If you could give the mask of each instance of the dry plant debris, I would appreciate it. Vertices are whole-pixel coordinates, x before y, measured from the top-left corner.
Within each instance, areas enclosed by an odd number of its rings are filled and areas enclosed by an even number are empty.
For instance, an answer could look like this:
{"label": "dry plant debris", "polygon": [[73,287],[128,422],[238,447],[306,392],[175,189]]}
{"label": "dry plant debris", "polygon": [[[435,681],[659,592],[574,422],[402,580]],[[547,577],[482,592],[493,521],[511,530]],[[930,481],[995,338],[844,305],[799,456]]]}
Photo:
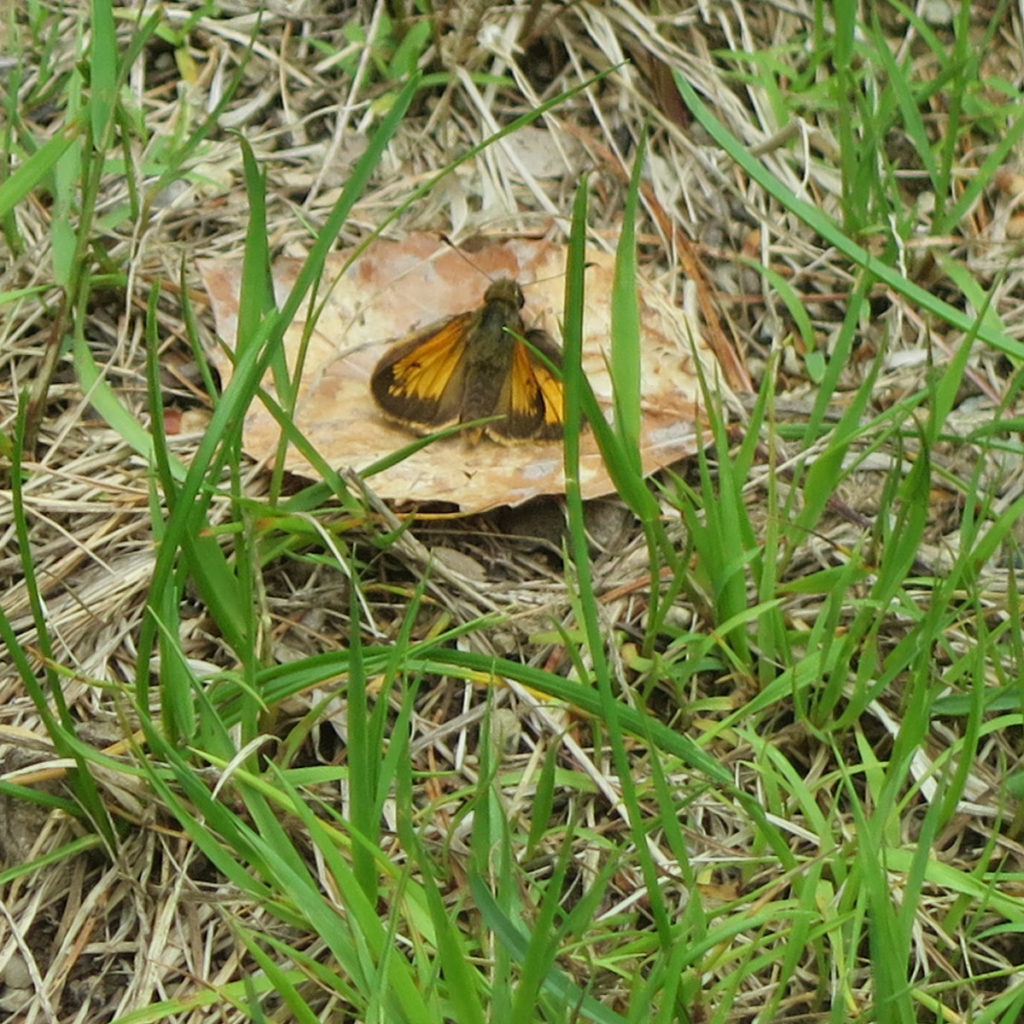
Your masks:
{"label": "dry plant debris", "polygon": [[[582,172],[591,172],[593,243],[614,240],[636,140],[651,125],[642,242],[645,277],[676,306],[700,308],[700,329],[725,366],[720,336],[737,338],[755,382],[773,394],[763,453],[743,484],[757,552],[799,513],[804,497],[789,475],[831,451],[827,436],[805,446],[786,441],[816,416],[822,366],[854,328],[856,337],[821,421],[836,424],[867,382],[872,398],[857,421],[836,500],[799,542],[776,546],[779,604],[797,666],[813,668],[798,640],[825,633],[840,644],[863,614],[877,616],[851,675],[834,677],[835,713],[809,726],[802,692],[765,657],[754,671],[716,659],[715,585],[695,566],[652,659],[636,647],[660,590],[635,521],[613,501],[592,506],[595,581],[614,672],[626,695],[643,694],[648,712],[709,751],[743,792],[767,805],[798,866],[785,870],[728,792],[678,760],[661,765],[664,786],[683,800],[677,821],[662,819],[649,749],[630,747],[644,833],[668,907],[703,909],[711,926],[752,913],[758,925],[731,931],[687,969],[682,1018],[756,1024],[846,1019],[881,1020],[865,933],[850,929],[864,876],[846,872],[862,840],[856,807],[877,813],[892,855],[882,881],[906,913],[907,982],[920,1020],[1020,1019],[985,1014],[1019,985],[1021,906],[1020,703],[1012,697],[1023,659],[972,661],[991,636],[1019,636],[1020,522],[980,557],[951,604],[953,620],[920,656],[947,702],[931,718],[908,716],[908,672],[884,673],[934,607],[923,582],[873,608],[869,571],[837,612],[826,587],[862,553],[868,570],[902,514],[892,495],[921,456],[920,421],[910,399],[940,381],[965,336],[890,288],[870,287],[847,324],[858,268],[723,154],[678,100],[671,72],[681,72],[725,124],[794,195],[842,222],[852,197],[863,205],[858,237],[933,294],[1021,336],[1020,145],[1001,155],[1008,169],[993,191],[969,192],[1016,121],[1000,118],[1024,80],[1024,29],[1016,6],[970,3],[966,26],[980,117],[958,136],[946,135],[949,70],[930,41],[956,44],[952,5],[872,5],[885,46],[932,90],[919,103],[924,137],[949,139],[951,198],[971,198],[960,219],[936,227],[936,198],[911,138],[898,128],[864,143],[864,162],[880,161],[894,193],[846,191],[840,165],[859,153],[836,137],[835,105],[874,95],[875,79],[839,97],[818,51],[828,43],[833,4],[791,3],[589,3],[450,4],[436,15],[414,60],[437,75],[392,142],[338,247],[361,242],[431,174],[515,117],[597,73],[615,70],[532,126],[485,149],[401,219],[402,231],[558,233]],[[72,222],[46,191],[7,211],[0,239],[0,421],[10,438],[20,396],[55,359],[36,448],[23,456],[28,557],[12,524],[12,481],[0,483],[0,604],[37,672],[53,664],[82,741],[100,752],[132,733],[131,688],[162,516],[147,454],[106,422],[67,338],[79,338],[126,409],[144,425],[165,414],[145,397],[146,305],[154,291],[165,407],[183,411],[171,453],[187,465],[200,442],[208,398],[186,334],[180,267],[239,257],[249,214],[238,131],[267,171],[272,246],[295,258],[335,198],[396,90],[390,61],[403,37],[384,3],[202,6],[165,0],[161,25],[119,86],[137,125],[99,178],[100,225],[77,256],[103,278],[79,305],[65,306],[53,269],[68,263],[53,247]],[[184,829],[169,800],[139,782],[123,749],[99,790],[124,831],[117,851],[105,851],[64,811],[4,790],[0,909],[0,1005],[13,1023],[105,1022],[166,999],[175,1024],[247,1021],[240,980],[254,970],[237,928],[288,942],[319,965],[333,962],[325,936],[286,922],[218,870]],[[543,765],[551,759],[559,786],[547,833],[522,847],[523,893],[552,877],[570,824],[569,907],[606,868],[610,881],[581,938],[558,958],[561,969],[610,1011],[634,1013],[655,958],[651,906],[615,769],[586,718],[523,689],[427,675],[409,721],[423,840],[467,935],[480,926],[465,897],[471,803],[481,771],[480,725],[491,701],[501,713],[500,800],[515,838],[529,834]],[[560,640],[577,625],[561,561],[562,517],[548,505],[459,521],[398,522],[368,496],[367,505],[399,538],[382,554],[370,529],[353,543],[368,578],[361,626],[374,644],[398,635],[423,568],[432,566],[416,637],[500,613],[500,623],[464,633],[457,645],[570,674],[577,668]],[[1018,361],[976,344],[932,459],[934,489],[916,567],[941,578],[971,536],[966,511],[986,522],[1016,507],[1023,489]],[[315,555],[283,548],[262,564],[255,595],[263,649],[280,665],[341,650],[349,640],[351,579],[329,555],[338,536],[317,520]],[[81,63],[80,9],[16,4],[2,26],[5,76],[22,54],[2,118],[8,137],[42,144],[62,131],[64,106],[49,92]],[[0,657],[0,778],[9,788],[42,771],[41,793],[64,798],[68,758],[58,757],[12,660]],[[307,769],[345,767],[348,733],[344,690],[326,687],[292,695],[261,725]],[[213,688],[239,664],[200,593],[187,590],[175,631],[189,668]],[[912,858],[950,779],[963,782],[922,866]],[[347,1024],[360,1013],[318,987],[303,989],[320,1020]],[[332,877],[296,819],[287,822],[323,891],[337,897]],[[227,551],[235,534],[226,483],[208,518]],[[50,653],[44,657],[26,579],[26,556],[38,579]],[[268,474],[245,462],[237,484],[254,503],[267,498]],[[217,118],[179,168],[174,147],[215,108]],[[323,785],[320,806],[345,816],[351,797],[343,785]],[[386,853],[411,879],[420,867],[390,830]],[[702,662],[671,661],[685,637],[708,638]],[[904,756],[907,778],[890,790],[879,781]],[[915,904],[901,902],[917,868],[928,869]],[[764,596],[745,575],[741,603],[757,609]],[[118,22],[120,52],[128,53],[135,13]],[[1002,686],[1001,698],[977,714],[972,699]],[[684,842],[695,877],[678,875],[678,842]],[[664,515],[693,566],[674,507]],[[400,902],[381,901],[383,915],[400,929]],[[216,333],[212,315],[198,308],[207,341]],[[478,967],[495,954],[481,939]],[[866,686],[878,691],[854,714]],[[403,957],[417,947],[397,933]]]}

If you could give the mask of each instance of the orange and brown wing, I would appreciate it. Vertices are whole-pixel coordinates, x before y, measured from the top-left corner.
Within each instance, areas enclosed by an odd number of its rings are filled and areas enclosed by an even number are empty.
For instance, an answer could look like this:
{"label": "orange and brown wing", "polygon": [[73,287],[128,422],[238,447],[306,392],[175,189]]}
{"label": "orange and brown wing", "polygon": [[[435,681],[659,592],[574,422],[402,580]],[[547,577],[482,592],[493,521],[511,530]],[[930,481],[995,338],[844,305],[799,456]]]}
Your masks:
{"label": "orange and brown wing", "polygon": [[390,417],[411,427],[427,431],[441,428],[459,421],[464,383],[466,346],[478,314],[469,311],[420,331],[411,338],[396,344],[382,356],[371,377],[371,391],[380,408]]}
{"label": "orange and brown wing", "polygon": [[[564,420],[564,387],[557,375],[523,342],[517,341],[509,379],[502,391],[497,412],[504,414],[503,419],[497,420],[486,428],[490,435],[499,440],[553,440],[562,437]],[[548,336],[542,332],[532,331],[527,336],[530,344],[541,352],[557,367],[561,367],[561,353]]]}

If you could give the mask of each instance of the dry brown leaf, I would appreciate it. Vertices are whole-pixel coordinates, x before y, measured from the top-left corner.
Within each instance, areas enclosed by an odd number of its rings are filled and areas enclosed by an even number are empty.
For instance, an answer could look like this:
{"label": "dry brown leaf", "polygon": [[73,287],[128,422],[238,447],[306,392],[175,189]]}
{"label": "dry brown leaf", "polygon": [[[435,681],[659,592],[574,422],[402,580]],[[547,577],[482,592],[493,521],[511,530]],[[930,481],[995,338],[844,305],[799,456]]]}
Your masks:
{"label": "dry brown leaf", "polygon": [[[484,243],[464,256],[435,236],[415,234],[400,242],[380,240],[345,268],[350,257],[343,252],[329,257],[326,274],[327,301],[311,336],[294,421],[332,467],[359,471],[413,441],[413,434],[383,418],[370,395],[369,376],[386,346],[418,327],[479,306],[489,281],[505,275],[519,280],[525,291],[524,321],[559,338],[566,247],[539,240],[515,239]],[[520,503],[539,495],[565,492],[560,442],[525,442],[509,446],[457,437],[436,441],[399,464],[367,480],[377,494],[392,501],[446,501],[467,512]],[[710,382],[718,381],[714,359],[690,318],[641,281],[643,341],[643,465],[647,474],[696,451],[700,400],[695,357],[700,359]],[[612,387],[606,364],[614,260],[602,252],[587,252],[583,365],[595,393],[605,410],[611,409]],[[198,266],[213,305],[219,335],[230,345],[236,336],[241,264],[235,261],[202,260]],[[279,428],[267,410],[255,402],[245,420],[244,448],[255,460],[272,459],[279,439]],[[581,437],[581,485],[585,498],[608,494],[614,489],[589,430]],[[279,302],[290,291],[302,264],[299,260],[281,259],[272,271]],[[296,320],[286,334],[286,350],[292,366],[306,324]],[[316,476],[305,457],[289,448],[285,468],[299,475]],[[223,350],[210,354],[226,384],[232,365]]]}

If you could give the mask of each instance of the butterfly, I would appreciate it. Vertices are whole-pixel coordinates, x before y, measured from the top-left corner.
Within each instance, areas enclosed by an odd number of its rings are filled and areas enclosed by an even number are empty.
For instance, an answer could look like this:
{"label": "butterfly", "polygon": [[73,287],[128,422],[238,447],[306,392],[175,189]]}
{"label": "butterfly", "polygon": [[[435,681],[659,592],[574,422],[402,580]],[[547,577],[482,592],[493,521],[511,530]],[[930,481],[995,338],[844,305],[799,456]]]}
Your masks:
{"label": "butterfly", "polygon": [[561,351],[546,332],[526,329],[520,312],[525,300],[518,282],[504,277],[487,287],[482,308],[456,315],[419,330],[388,349],[378,362],[369,380],[373,398],[386,416],[420,433],[429,433],[454,424],[492,417],[476,431],[502,443],[530,440],[553,440],[562,437],[564,416],[564,389],[558,374],[562,365]]}

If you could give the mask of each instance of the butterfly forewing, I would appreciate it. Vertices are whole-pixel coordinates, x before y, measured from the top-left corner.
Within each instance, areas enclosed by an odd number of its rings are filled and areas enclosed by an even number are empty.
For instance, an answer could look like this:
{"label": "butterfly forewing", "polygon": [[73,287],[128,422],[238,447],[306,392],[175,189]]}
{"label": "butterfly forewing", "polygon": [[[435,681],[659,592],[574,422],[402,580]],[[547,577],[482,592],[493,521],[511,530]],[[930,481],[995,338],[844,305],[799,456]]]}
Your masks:
{"label": "butterfly forewing", "polygon": [[465,350],[477,313],[469,312],[419,332],[412,338],[397,345],[381,359],[371,379],[371,390],[380,407],[392,417],[410,426],[426,429],[436,429],[459,421],[465,369]]}

